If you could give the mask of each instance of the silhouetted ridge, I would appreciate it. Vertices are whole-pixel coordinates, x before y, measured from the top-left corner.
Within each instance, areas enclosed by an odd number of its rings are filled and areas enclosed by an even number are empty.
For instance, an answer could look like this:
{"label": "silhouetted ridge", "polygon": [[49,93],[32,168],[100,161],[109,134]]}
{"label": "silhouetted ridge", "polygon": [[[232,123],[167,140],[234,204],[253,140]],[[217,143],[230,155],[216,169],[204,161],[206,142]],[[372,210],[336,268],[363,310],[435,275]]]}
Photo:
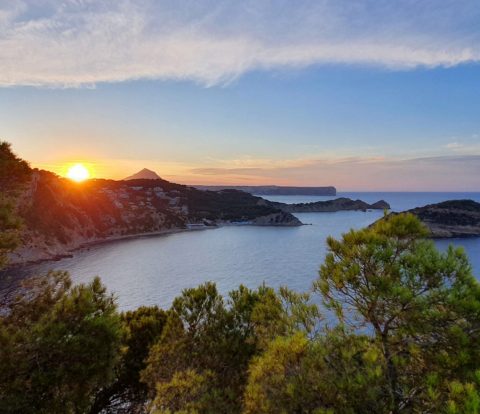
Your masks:
{"label": "silhouetted ridge", "polygon": [[155,172],[146,168],[143,168],[143,169],[136,173],[126,178],[123,180],[147,179],[151,179],[155,180],[160,179],[162,178]]}

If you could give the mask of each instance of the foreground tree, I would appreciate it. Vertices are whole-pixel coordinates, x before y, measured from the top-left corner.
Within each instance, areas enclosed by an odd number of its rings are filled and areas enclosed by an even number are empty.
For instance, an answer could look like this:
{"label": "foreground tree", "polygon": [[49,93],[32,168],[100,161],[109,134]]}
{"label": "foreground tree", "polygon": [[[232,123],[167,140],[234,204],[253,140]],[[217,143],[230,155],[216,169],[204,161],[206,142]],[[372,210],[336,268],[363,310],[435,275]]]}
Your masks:
{"label": "foreground tree", "polygon": [[4,268],[8,262],[8,254],[17,248],[20,243],[19,230],[22,223],[14,213],[14,204],[12,200],[8,199],[2,195],[0,195],[0,269]]}
{"label": "foreground tree", "polygon": [[[249,319],[256,300],[256,295],[247,289],[242,288],[232,295],[232,309],[227,308],[222,296],[218,292],[214,284],[208,283],[195,289],[186,289],[181,296],[175,299],[171,309],[160,341],[152,348],[148,361],[148,365],[143,374],[143,379],[152,391],[152,396],[156,396],[153,407],[158,411],[188,412],[194,408],[200,412],[239,412],[241,394],[238,390],[242,385],[248,362],[255,349],[253,338],[253,326]],[[195,392],[191,398],[183,398],[184,392],[203,389],[203,393]],[[176,391],[177,386],[181,388]]]}
{"label": "foreground tree", "polygon": [[371,334],[381,353],[385,376],[381,396],[387,403],[384,412],[439,412],[444,409],[453,382],[474,383],[480,359],[480,287],[473,277],[467,259],[462,250],[450,248],[444,253],[440,253],[431,241],[426,240],[427,230],[414,216],[407,214],[389,216],[369,228],[344,234],[341,241],[329,238],[328,247],[330,251],[320,271],[320,277],[316,286],[323,296],[326,306],[335,312],[341,323]]}
{"label": "foreground tree", "polygon": [[146,368],[146,360],[151,347],[160,338],[167,318],[167,313],[156,306],[142,307],[135,310],[122,313],[120,316],[123,329],[122,334],[121,349],[118,362],[114,370],[114,378],[111,384],[101,388],[96,394],[94,403],[90,410],[90,414],[99,413],[141,413],[146,412],[147,394],[148,390],[146,384],[140,381],[140,372]]}
{"label": "foreground tree", "polygon": [[21,222],[15,213],[15,198],[20,188],[28,181],[31,171],[28,163],[20,159],[12,152],[10,144],[6,142],[0,141],[0,269],[6,265],[8,253],[12,251],[20,244],[20,240],[18,232],[21,226]]}
{"label": "foreground tree", "polygon": [[0,413],[83,413],[88,412],[95,391],[109,383],[112,378],[114,367],[118,359],[121,334],[121,325],[117,312],[114,298],[108,294],[97,278],[89,284],[72,287],[67,273],[50,273],[45,277],[33,279],[23,295],[3,309],[0,319]]}
{"label": "foreground tree", "polygon": [[308,413],[314,414],[329,413],[342,414],[381,413],[383,406],[378,390],[382,379],[382,368],[378,360],[378,350],[367,337],[348,334],[341,329],[336,329],[309,340],[302,331],[290,336],[278,337],[270,343],[266,351],[254,359],[250,367],[250,374],[245,393],[245,414]]}

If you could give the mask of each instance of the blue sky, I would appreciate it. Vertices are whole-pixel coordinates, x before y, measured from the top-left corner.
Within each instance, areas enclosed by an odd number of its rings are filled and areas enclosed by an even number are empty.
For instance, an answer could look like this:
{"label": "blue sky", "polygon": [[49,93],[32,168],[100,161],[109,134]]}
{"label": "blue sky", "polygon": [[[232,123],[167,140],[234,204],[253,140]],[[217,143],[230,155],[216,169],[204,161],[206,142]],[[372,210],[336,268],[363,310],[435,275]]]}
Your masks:
{"label": "blue sky", "polygon": [[79,161],[89,163],[97,176],[121,178],[143,167],[152,168],[167,179],[187,183],[335,185],[341,190],[443,190],[480,191],[480,4],[476,1],[290,1],[136,1],[73,1],[14,1],[0,7],[0,137],[13,143],[15,150],[34,165],[61,173],[66,164]]}

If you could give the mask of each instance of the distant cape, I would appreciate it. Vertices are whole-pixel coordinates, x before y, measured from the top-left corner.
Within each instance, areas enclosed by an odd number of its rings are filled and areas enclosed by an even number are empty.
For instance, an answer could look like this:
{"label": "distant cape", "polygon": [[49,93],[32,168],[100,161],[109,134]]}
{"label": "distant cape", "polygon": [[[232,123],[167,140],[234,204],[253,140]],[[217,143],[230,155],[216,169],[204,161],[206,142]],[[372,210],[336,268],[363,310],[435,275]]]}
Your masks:
{"label": "distant cape", "polygon": [[264,195],[300,195],[323,196],[336,196],[336,188],[332,186],[322,187],[304,187],[282,186],[269,185],[263,186],[244,186],[200,185],[195,185],[196,188],[202,190],[218,191],[227,190],[240,190],[255,195],[263,196]]}
{"label": "distant cape", "polygon": [[162,178],[155,172],[146,168],[145,168],[132,175],[125,178],[123,179],[126,180],[146,179],[150,179],[157,180]]}

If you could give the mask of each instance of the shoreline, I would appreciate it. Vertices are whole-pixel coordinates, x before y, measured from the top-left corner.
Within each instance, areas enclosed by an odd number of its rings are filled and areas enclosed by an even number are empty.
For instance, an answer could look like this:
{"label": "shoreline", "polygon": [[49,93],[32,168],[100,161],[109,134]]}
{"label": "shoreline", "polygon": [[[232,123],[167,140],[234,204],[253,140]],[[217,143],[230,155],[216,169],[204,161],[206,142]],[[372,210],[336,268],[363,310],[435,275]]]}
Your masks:
{"label": "shoreline", "polygon": [[87,242],[73,249],[68,251],[72,253],[78,250],[89,247],[118,241],[134,239],[142,238],[146,238],[167,235],[186,232],[202,230],[214,229],[222,227],[218,225],[216,226],[208,226],[188,228],[184,228],[168,229],[151,232],[142,233],[108,237],[103,239]]}
{"label": "shoreline", "polygon": [[47,262],[56,262],[66,258],[70,258],[73,257],[74,253],[92,247],[99,246],[105,244],[136,239],[157,237],[180,233],[195,231],[208,230],[216,229],[222,227],[222,225],[217,225],[213,226],[206,226],[200,227],[167,229],[158,231],[116,236],[112,236],[96,240],[83,243],[76,247],[67,250],[64,254],[60,254],[47,258],[43,258],[21,262],[13,263],[5,267],[4,271],[11,271],[15,269]]}
{"label": "shoreline", "polygon": [[[47,258],[43,258],[14,263],[7,265],[4,271],[9,271],[28,266],[49,262],[56,262],[66,258],[71,258],[76,252],[93,247],[115,242],[146,238],[150,238],[188,232],[210,230],[218,229],[224,227],[241,227],[245,226],[268,227],[268,225],[262,225],[251,223],[240,223],[224,222],[209,226],[203,225],[189,224],[193,227],[181,228],[174,228],[149,232],[108,237],[83,243],[76,247],[68,249],[65,253],[52,256]],[[289,227],[287,226],[273,226],[276,227]],[[306,225],[304,222],[300,225]]]}
{"label": "shoreline", "polygon": [[[246,226],[265,227],[272,226],[272,224],[258,224],[250,222],[221,222],[214,225],[208,225],[191,223],[184,228],[171,228],[150,232],[111,236],[95,240],[85,242],[75,247],[67,249],[62,253],[54,254],[48,257],[43,257],[31,260],[15,261],[5,267],[3,271],[10,272],[25,267],[48,262],[56,262],[68,258],[72,258],[76,252],[105,244],[122,241],[146,238],[150,238],[194,231],[218,229],[224,227],[241,227]],[[448,231],[433,232],[428,238],[432,240],[465,239],[471,239],[480,238],[480,234],[476,233],[462,232],[454,232]],[[338,213],[336,212],[327,212],[305,211],[300,214],[313,214]],[[311,225],[313,223],[301,223],[300,226]],[[275,227],[289,227],[291,226],[273,225]],[[359,212],[362,210],[349,210]],[[370,212],[375,210],[366,210]]]}

